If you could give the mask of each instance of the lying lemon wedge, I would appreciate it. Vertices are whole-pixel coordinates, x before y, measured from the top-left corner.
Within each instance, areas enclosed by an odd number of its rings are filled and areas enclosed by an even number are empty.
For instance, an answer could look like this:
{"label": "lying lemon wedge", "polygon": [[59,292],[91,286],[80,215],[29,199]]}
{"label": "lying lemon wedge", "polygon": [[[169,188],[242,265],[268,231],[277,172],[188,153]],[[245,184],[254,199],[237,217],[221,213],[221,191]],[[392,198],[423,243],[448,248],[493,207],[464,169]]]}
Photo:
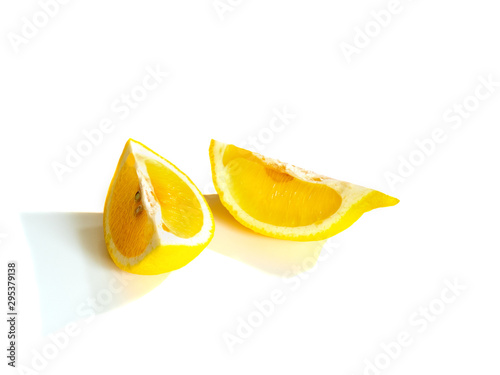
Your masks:
{"label": "lying lemon wedge", "polygon": [[300,241],[322,240],[335,235],[349,227],[366,212],[376,208],[396,205],[400,200],[377,191],[327,177],[278,161],[244,149],[212,140],[209,150],[214,184],[222,203],[240,223],[258,233],[277,238]]}
{"label": "lying lemon wedge", "polygon": [[208,245],[214,234],[214,222],[212,214],[204,198],[190,179],[171,163],[140,143],[130,139],[125,146],[109,188],[105,204],[103,219],[105,240],[109,254],[115,263],[120,269],[137,274],[152,275],[169,272],[181,268],[191,261]]}

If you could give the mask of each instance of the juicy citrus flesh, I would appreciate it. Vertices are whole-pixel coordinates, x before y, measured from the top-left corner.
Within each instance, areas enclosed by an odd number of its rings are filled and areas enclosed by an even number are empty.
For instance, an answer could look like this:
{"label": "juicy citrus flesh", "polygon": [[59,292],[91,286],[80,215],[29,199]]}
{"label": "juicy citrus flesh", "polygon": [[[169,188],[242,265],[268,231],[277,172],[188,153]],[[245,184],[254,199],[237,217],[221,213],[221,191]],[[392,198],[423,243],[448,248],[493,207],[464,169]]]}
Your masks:
{"label": "juicy citrus flesh", "polygon": [[[260,159],[256,157],[249,151],[229,145],[224,154],[223,163],[228,172],[227,187],[232,193],[235,200],[239,207],[257,220],[274,225],[292,227],[310,225],[326,219],[336,212],[341,205],[342,199],[336,191],[327,186],[306,181],[296,178],[285,172],[267,165]],[[245,171],[239,174],[238,171]]]}
{"label": "juicy citrus flesh", "polygon": [[188,177],[168,161],[138,142],[129,140],[125,146],[107,195],[104,212],[104,229],[106,244],[111,257],[118,267],[128,272],[140,274],[157,274],[169,272],[182,267],[195,258],[208,244],[213,236],[214,224],[211,212],[203,196]]}
{"label": "juicy citrus flesh", "polygon": [[232,215],[242,224],[258,233],[277,238],[301,241],[308,241],[326,239],[344,230],[355,222],[362,214],[375,208],[396,205],[400,201],[375,190],[322,176],[241,148],[212,140],[210,147],[210,155],[214,184],[222,202]]}
{"label": "juicy citrus flesh", "polygon": [[136,215],[140,203],[135,200],[136,193],[141,189],[135,168],[135,159],[133,154],[129,154],[117,178],[113,194],[114,198],[110,201],[109,212],[110,233],[115,243],[117,250],[126,257],[134,257],[139,255],[145,249],[152,239],[154,232],[154,226],[143,211]]}
{"label": "juicy citrus flesh", "polygon": [[156,161],[146,161],[147,171],[154,189],[155,195],[161,207],[162,219],[162,228],[181,238],[190,238],[197,234],[201,229],[203,225],[203,212],[197,196],[184,182],[177,174],[162,164]]}

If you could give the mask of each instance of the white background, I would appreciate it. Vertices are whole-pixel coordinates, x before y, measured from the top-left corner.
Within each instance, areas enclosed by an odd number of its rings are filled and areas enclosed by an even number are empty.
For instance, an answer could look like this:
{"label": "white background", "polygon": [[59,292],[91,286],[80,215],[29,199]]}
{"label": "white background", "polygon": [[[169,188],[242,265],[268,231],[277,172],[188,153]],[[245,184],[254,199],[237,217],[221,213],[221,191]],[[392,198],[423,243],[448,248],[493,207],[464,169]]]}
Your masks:
{"label": "white background", "polygon": [[[297,116],[280,132],[262,142],[262,153],[329,176],[384,191],[401,199],[399,206],[368,213],[352,227],[332,240],[340,245],[326,261],[322,261],[295,292],[277,276],[208,249],[189,265],[172,274],[150,293],[126,305],[101,315],[90,324],[79,322],[82,332],[43,369],[47,374],[168,373],[269,374],[274,373],[363,374],[366,360],[373,361],[383,350],[381,345],[395,340],[401,331],[409,331],[414,341],[382,372],[395,374],[497,373],[500,331],[498,218],[500,86],[485,100],[468,99],[479,106],[455,130],[442,114],[474,93],[481,77],[500,82],[499,5],[492,0],[460,1],[401,0],[400,13],[392,15],[389,23],[348,61],[341,49],[342,41],[353,45],[357,27],[364,29],[373,14],[389,7],[387,1],[244,1],[219,17],[210,0],[190,2],[70,0],[16,53],[8,35],[21,34],[24,16],[31,20],[40,7],[37,2],[24,0],[0,4],[0,23],[3,35],[0,47],[0,149],[2,205],[0,223],[2,262],[0,274],[5,281],[6,260],[16,260],[20,269],[20,341],[18,364],[30,366],[33,350],[41,350],[47,342],[38,313],[37,269],[17,215],[22,212],[102,212],[107,189],[126,139],[135,138],[169,159],[191,177],[201,190],[210,183],[208,147],[211,138],[238,145],[265,133],[276,110],[286,109]],[[235,332],[239,320],[255,310],[252,302],[269,298],[272,289],[286,291],[287,300],[230,354],[222,334]],[[97,128],[102,118],[111,118],[115,128],[59,182],[52,163],[64,163],[68,147],[77,148],[85,130]],[[421,334],[409,322],[409,317],[441,294],[447,280],[456,279],[468,288]],[[141,83],[148,66],[171,73],[125,120],[111,109],[112,102]],[[393,190],[387,181],[387,172],[397,173],[400,157],[407,159],[416,148],[415,142],[429,137],[436,128],[444,129],[447,139]],[[4,332],[0,338],[2,348],[8,344]],[[53,316],[63,307],[54,305]],[[2,354],[2,374],[7,362]],[[64,261],[53,267],[65,268]]]}

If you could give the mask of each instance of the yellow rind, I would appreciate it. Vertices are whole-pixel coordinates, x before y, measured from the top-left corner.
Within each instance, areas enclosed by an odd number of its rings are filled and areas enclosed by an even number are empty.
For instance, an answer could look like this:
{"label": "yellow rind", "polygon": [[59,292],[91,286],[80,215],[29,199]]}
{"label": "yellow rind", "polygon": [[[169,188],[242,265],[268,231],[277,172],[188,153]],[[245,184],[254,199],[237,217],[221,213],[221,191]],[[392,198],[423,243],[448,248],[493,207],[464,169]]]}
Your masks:
{"label": "yellow rind", "polygon": [[[165,246],[160,246],[151,251],[143,260],[136,264],[131,266],[121,264],[111,252],[109,252],[112,259],[117,266],[124,271],[135,274],[144,275],[156,275],[173,271],[182,268],[196,258],[206,247],[213,238],[213,230],[209,240],[197,246],[181,246],[177,245]],[[107,247],[109,242],[106,241]],[[162,265],[161,269],[158,265]]]}

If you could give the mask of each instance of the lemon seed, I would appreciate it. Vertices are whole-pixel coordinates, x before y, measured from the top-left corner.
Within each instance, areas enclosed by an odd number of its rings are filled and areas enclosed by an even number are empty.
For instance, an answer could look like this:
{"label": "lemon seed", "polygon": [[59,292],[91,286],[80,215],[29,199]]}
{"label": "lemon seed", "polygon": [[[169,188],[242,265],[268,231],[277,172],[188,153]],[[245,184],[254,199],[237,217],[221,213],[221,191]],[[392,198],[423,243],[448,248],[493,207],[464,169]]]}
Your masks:
{"label": "lemon seed", "polygon": [[135,213],[136,216],[140,214],[143,210],[143,206],[141,205],[140,205],[136,208]]}

